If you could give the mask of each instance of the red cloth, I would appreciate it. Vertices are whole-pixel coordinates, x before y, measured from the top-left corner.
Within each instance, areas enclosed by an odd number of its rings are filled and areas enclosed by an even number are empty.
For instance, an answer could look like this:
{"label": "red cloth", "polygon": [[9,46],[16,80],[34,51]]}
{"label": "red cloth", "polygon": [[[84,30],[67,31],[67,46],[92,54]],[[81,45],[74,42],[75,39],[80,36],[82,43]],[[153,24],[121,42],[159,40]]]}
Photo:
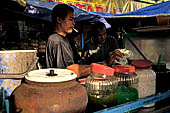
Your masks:
{"label": "red cloth", "polygon": [[74,65],[67,66],[67,68],[66,69],[74,71],[77,75],[77,78],[85,77],[89,75],[90,75],[91,71],[91,66],[87,65],[83,65],[73,64]]}

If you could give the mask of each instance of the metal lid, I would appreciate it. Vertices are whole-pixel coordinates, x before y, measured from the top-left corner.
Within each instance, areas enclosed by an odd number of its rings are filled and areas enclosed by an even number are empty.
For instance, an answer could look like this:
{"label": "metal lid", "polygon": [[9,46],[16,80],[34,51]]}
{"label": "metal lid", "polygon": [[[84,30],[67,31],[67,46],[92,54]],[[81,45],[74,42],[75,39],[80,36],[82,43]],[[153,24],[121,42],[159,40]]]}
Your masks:
{"label": "metal lid", "polygon": [[65,69],[47,68],[49,69],[42,69],[30,71],[27,76],[25,76],[26,79],[30,81],[39,82],[62,82],[71,80],[76,79],[77,76],[73,71]]}

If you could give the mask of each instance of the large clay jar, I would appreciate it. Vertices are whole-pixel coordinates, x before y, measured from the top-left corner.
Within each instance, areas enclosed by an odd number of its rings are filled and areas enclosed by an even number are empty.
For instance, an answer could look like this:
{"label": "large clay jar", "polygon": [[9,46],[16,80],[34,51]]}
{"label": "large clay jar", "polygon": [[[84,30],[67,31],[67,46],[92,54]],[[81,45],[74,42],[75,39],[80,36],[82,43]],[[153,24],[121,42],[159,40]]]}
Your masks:
{"label": "large clay jar", "polygon": [[28,76],[25,77],[25,83],[23,83],[17,88],[14,91],[11,95],[9,99],[10,103],[10,107],[11,113],[83,113],[85,110],[87,105],[88,99],[86,89],[75,80],[77,76],[74,72],[66,69],[41,69],[39,70],[35,70],[28,73]]}

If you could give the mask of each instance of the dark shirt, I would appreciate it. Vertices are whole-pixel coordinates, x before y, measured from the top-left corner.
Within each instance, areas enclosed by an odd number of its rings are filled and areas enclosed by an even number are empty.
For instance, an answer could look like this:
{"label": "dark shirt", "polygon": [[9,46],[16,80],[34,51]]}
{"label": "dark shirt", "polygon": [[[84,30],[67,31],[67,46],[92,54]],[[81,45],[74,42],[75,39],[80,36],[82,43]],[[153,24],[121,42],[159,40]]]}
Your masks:
{"label": "dark shirt", "polygon": [[114,51],[114,50],[119,48],[119,46],[116,39],[114,37],[108,36],[107,37],[104,44],[102,45],[100,45],[96,44],[94,40],[92,39],[94,38],[89,39],[85,44],[84,51],[84,55],[82,56],[84,56],[86,60],[86,64],[89,64],[98,62],[102,62],[108,57],[110,52]]}
{"label": "dark shirt", "polygon": [[73,64],[74,64],[73,58],[74,58],[72,49],[68,40],[68,39],[62,36],[57,34],[57,33],[53,34],[48,38],[48,40],[46,48],[46,59],[47,67],[50,68],[65,68],[70,65]]}

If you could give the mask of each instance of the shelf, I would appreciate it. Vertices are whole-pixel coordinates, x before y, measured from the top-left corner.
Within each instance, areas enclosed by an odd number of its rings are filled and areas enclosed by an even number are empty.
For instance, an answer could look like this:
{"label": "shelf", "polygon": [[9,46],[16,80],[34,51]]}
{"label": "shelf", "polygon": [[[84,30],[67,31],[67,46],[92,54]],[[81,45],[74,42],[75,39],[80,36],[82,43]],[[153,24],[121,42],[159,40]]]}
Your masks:
{"label": "shelf", "polygon": [[124,39],[129,38],[136,38],[149,39],[149,38],[152,39],[165,38],[170,38],[170,33],[158,33],[160,32],[155,33],[151,32],[153,33],[131,33],[123,34],[123,37]]}
{"label": "shelf", "polygon": [[105,109],[95,112],[93,113],[122,113],[130,111],[144,106],[145,105],[146,105],[157,102],[158,101],[165,99],[170,97],[170,92],[169,90],[163,93],[160,93],[153,96],[142,99],[139,99],[135,101],[124,103],[126,104],[123,104],[113,107]]}

